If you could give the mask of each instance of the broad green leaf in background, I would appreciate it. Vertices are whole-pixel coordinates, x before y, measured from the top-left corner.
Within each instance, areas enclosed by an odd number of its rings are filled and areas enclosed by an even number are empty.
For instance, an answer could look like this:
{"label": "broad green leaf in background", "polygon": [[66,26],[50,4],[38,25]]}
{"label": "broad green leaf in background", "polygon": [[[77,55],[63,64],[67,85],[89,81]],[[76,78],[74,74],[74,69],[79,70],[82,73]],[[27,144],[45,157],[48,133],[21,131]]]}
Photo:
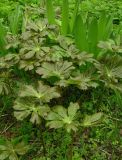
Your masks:
{"label": "broad green leaf in background", "polygon": [[113,15],[107,17],[106,28],[104,36],[105,40],[109,39],[113,30]]}
{"label": "broad green leaf in background", "polygon": [[68,0],[63,0],[62,3],[63,3],[62,6],[62,18],[61,22],[62,22],[61,26],[61,30],[63,35],[67,35],[68,31],[69,23],[69,4]]}
{"label": "broad green leaf in background", "polygon": [[113,26],[113,22],[111,21],[113,21],[113,17],[111,16],[107,16],[105,12],[102,12],[98,22],[98,42],[101,40],[105,40],[109,38],[112,31]]}
{"label": "broad green leaf in background", "polygon": [[89,45],[88,43],[89,47],[89,51],[90,53],[94,53],[94,55],[96,51],[97,53],[97,48],[96,50],[97,46],[98,38],[97,40],[98,36],[97,38],[98,32],[98,30],[97,19],[95,18],[94,17],[89,25],[88,32],[88,41]]}
{"label": "broad green leaf in background", "polygon": [[79,49],[82,51],[88,51],[88,45],[87,36],[87,32],[86,23],[85,25],[82,19],[81,15],[78,15],[76,19],[75,28],[74,29],[75,41],[76,45],[78,48]]}
{"label": "broad green leaf in background", "polygon": [[19,29],[22,27],[21,24],[22,10],[20,5],[18,5],[13,13],[8,17],[10,25],[10,27],[12,34],[16,35],[17,34],[19,33]]}
{"label": "broad green leaf in background", "polygon": [[71,17],[70,25],[71,33],[75,32],[74,31],[74,28],[76,24],[74,23],[76,23],[76,19],[78,14],[80,2],[80,0],[76,0],[74,8],[74,11]]}
{"label": "broad green leaf in background", "polygon": [[5,38],[7,33],[6,30],[1,21],[0,22],[0,56],[4,54],[5,52],[6,39]]}
{"label": "broad green leaf in background", "polygon": [[53,4],[52,0],[46,0],[46,9],[48,21],[50,24],[55,24],[55,15],[54,11]]}

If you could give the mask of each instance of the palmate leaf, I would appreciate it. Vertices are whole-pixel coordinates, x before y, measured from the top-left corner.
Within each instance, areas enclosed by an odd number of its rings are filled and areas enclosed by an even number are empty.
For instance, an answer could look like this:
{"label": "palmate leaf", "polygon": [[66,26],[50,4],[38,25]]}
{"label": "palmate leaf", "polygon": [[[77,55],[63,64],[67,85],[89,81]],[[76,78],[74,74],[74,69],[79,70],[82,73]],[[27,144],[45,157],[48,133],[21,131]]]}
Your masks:
{"label": "palmate leaf", "polygon": [[26,71],[30,71],[39,66],[40,66],[40,62],[36,61],[38,60],[33,60],[31,59],[29,60],[20,60],[19,65],[19,69],[24,69]]}
{"label": "palmate leaf", "polygon": [[117,82],[113,82],[105,81],[105,86],[108,88],[110,88],[116,92],[117,91],[121,92],[122,94],[122,82],[118,82],[117,80]]}
{"label": "palmate leaf", "polygon": [[26,28],[26,32],[22,34],[22,39],[25,43],[27,41],[25,40],[30,40],[30,39],[32,40],[34,38],[43,39],[45,41],[47,37],[51,39],[55,39],[54,40],[56,39],[59,32],[59,30],[57,26],[55,25],[50,25],[47,21],[47,19],[43,19],[42,21],[42,19],[35,22],[36,21],[29,21]]}
{"label": "palmate leaf", "polygon": [[6,47],[7,50],[12,49],[18,49],[18,48],[20,44],[20,36],[16,35],[14,35],[11,33],[7,33],[6,38],[7,42]]}
{"label": "palmate leaf", "polygon": [[67,131],[68,132],[72,131],[71,130],[75,131],[79,128],[77,128],[79,124],[77,120],[77,112],[79,108],[79,105],[76,103],[70,103],[69,107],[67,108],[69,109],[67,109],[62,106],[55,106],[51,112],[47,115],[46,119],[48,122],[47,121],[47,126],[49,126],[51,128],[55,128],[55,129],[64,127]]}
{"label": "palmate leaf", "polygon": [[117,55],[113,56],[111,55],[106,56],[104,59],[101,59],[103,60],[99,62],[101,63],[96,63],[95,65],[98,70],[98,71],[100,78],[101,81],[104,82],[105,86],[108,88],[110,88],[115,91],[118,90],[120,92],[122,92],[122,81],[121,83],[122,75],[122,57]]}
{"label": "palmate leaf", "polygon": [[30,121],[33,123],[40,124],[41,122],[41,117],[42,117],[46,116],[49,111],[49,107],[46,105],[36,105],[28,102],[27,104],[26,102],[17,100],[16,102],[15,100],[15,103],[13,107],[15,111],[14,112],[14,116],[15,116],[17,120],[22,120],[26,118],[30,115],[31,115]]}
{"label": "palmate leaf", "polygon": [[20,58],[18,54],[15,54],[9,53],[4,57],[5,67],[8,68],[9,68],[15,65],[19,62]]}
{"label": "palmate leaf", "polygon": [[50,52],[50,48],[45,46],[43,46],[43,39],[39,39],[38,41],[38,38],[33,38],[35,39],[29,40],[25,43],[22,43],[22,46],[19,53],[22,59],[26,60],[29,59],[36,58],[43,61],[45,56],[46,55]]}
{"label": "palmate leaf", "polygon": [[105,57],[101,63],[96,63],[95,65],[98,70],[98,72],[100,75],[103,81],[109,80],[115,82],[117,82],[117,80],[122,78],[122,57],[120,56],[115,55],[117,56],[111,56],[107,55],[109,56]]}
{"label": "palmate leaf", "polygon": [[117,45],[114,40],[110,39],[107,41],[100,41],[98,44],[99,49],[100,48],[105,52],[109,51],[115,53],[115,52],[120,53],[122,53],[122,49],[121,46]]}
{"label": "palmate leaf", "polygon": [[87,127],[95,125],[99,123],[103,116],[103,113],[101,112],[97,113],[96,113],[92,115],[87,115],[83,121],[82,126]]}
{"label": "palmate leaf", "polygon": [[80,52],[82,53],[77,52],[76,54],[75,52],[71,54],[71,56],[73,60],[73,62],[74,62],[79,65],[79,66],[84,65],[88,62],[90,63],[94,63],[96,61],[93,57],[93,54],[90,54],[86,52]]}
{"label": "palmate leaf", "polygon": [[10,87],[1,77],[0,82],[0,95],[8,95],[10,90]]}
{"label": "palmate leaf", "polygon": [[73,64],[71,63],[73,62],[64,61],[64,62],[48,63],[47,62],[43,63],[41,67],[37,68],[36,72],[40,75],[42,75],[42,78],[45,78],[56,77],[60,79],[64,79],[70,76],[71,72],[74,68]]}
{"label": "palmate leaf", "polygon": [[9,141],[7,141],[2,145],[0,145],[0,160],[6,160],[6,158],[9,160],[19,160],[18,154],[19,155],[23,155],[28,151],[29,147],[29,146],[26,145],[22,142],[21,142],[17,144],[16,145]]}
{"label": "palmate leaf", "polygon": [[42,102],[49,102],[51,99],[60,97],[60,95],[56,88],[54,87],[52,87],[45,85],[40,81],[39,80],[37,88],[32,87],[34,86],[28,85],[23,86],[23,87],[19,94],[20,97],[34,97],[41,101]]}
{"label": "palmate leaf", "polygon": [[58,85],[63,86],[65,87],[70,85],[74,85],[80,89],[82,90],[86,90],[91,87],[97,88],[96,87],[99,85],[94,81],[93,81],[91,76],[86,74],[82,74],[76,77],[71,77],[67,80],[62,80],[58,82],[60,83],[57,83]]}

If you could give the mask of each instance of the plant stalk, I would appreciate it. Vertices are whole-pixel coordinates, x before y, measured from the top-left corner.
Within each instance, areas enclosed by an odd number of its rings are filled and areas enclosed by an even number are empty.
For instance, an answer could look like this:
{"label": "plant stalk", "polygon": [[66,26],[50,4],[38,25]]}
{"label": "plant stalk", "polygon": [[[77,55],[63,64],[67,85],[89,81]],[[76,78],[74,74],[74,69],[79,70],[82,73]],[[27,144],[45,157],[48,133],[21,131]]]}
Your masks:
{"label": "plant stalk", "polygon": [[71,142],[69,146],[68,147],[68,151],[67,158],[68,160],[72,160],[73,158],[73,151],[74,137],[74,132],[72,132],[71,135]]}

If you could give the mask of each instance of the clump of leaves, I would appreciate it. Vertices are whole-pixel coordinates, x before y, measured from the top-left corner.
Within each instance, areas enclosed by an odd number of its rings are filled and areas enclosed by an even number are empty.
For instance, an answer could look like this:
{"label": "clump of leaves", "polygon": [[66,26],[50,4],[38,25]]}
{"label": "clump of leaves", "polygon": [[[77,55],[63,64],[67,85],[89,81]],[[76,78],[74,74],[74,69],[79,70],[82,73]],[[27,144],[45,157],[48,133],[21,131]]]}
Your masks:
{"label": "clump of leaves", "polygon": [[62,127],[66,129],[68,133],[69,132],[74,131],[76,132],[80,126],[86,127],[87,126],[91,126],[95,124],[102,118],[103,114],[104,113],[97,113],[93,115],[89,116],[86,116],[84,120],[82,121],[84,122],[80,122],[79,119],[79,115],[78,111],[80,108],[78,104],[79,103],[70,103],[69,107],[67,109],[62,106],[55,106],[51,112],[47,115],[46,119],[48,122],[47,121],[47,126],[49,126],[51,128],[55,128],[55,129],[59,128],[63,128]]}

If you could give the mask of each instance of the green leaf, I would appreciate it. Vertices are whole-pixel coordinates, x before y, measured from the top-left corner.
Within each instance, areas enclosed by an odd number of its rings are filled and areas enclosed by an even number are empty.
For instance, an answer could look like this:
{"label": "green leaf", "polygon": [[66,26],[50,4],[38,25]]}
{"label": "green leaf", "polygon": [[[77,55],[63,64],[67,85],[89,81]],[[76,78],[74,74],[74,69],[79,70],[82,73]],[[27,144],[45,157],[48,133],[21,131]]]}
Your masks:
{"label": "green leaf", "polygon": [[55,15],[53,7],[52,0],[46,0],[46,8],[48,21],[50,24],[55,24]]}
{"label": "green leaf", "polygon": [[113,16],[107,16],[105,12],[103,12],[102,11],[101,16],[98,23],[98,41],[103,40],[107,40],[109,38],[112,31],[113,25]]}
{"label": "green leaf", "polygon": [[62,24],[61,28],[62,32],[63,35],[67,35],[68,31],[69,23],[69,4],[68,0],[63,0],[62,3],[63,3],[62,6],[62,21],[61,19]]}
{"label": "green leaf", "polygon": [[56,77],[60,79],[63,79],[69,77],[71,72],[74,68],[73,64],[71,63],[73,62],[64,61],[64,62],[48,63],[46,62],[42,64],[42,67],[37,68],[36,72],[40,75],[42,75],[42,78],[45,78]]}
{"label": "green leaf", "polygon": [[22,10],[20,5],[18,5],[15,10],[9,17],[10,26],[11,32],[15,35],[19,33],[20,24],[20,20],[22,15]]}
{"label": "green leaf", "polygon": [[22,120],[26,118],[30,115],[31,115],[30,120],[32,123],[40,124],[41,122],[41,117],[42,117],[46,116],[50,109],[49,108],[47,105],[42,105],[44,104],[40,105],[36,105],[30,102],[27,103],[27,102],[17,100],[16,102],[15,100],[15,103],[13,107],[15,111],[14,112],[14,116],[15,116],[17,120]]}
{"label": "green leaf", "polygon": [[76,45],[80,51],[88,51],[88,45],[87,36],[86,31],[87,33],[86,23],[85,25],[81,17],[81,15],[78,15],[76,19],[76,21],[74,31]]}
{"label": "green leaf", "polygon": [[86,90],[90,88],[91,87],[92,87],[96,88],[98,85],[99,84],[92,80],[92,79],[91,75],[87,74],[80,74],[80,75],[75,77],[71,77],[67,80],[61,80],[58,84],[58,85],[66,87],[70,85],[73,85],[77,87],[82,90]]}
{"label": "green leaf", "polygon": [[46,125],[50,127],[51,128],[55,128],[56,129],[64,127],[63,126],[63,122],[61,121],[50,121],[49,123],[48,121]]}
{"label": "green leaf", "polygon": [[96,51],[96,50],[98,39],[97,40],[98,36],[97,38],[98,32],[98,24],[97,26],[98,23],[96,18],[93,18],[89,26],[88,33],[89,48],[89,52],[95,53]]}
{"label": "green leaf", "polygon": [[55,108],[53,109],[55,113],[56,113],[62,117],[62,118],[67,117],[67,110],[61,106],[55,106]]}
{"label": "green leaf", "polygon": [[42,102],[49,102],[51,99],[60,97],[60,95],[56,88],[54,87],[52,87],[45,85],[40,81],[39,80],[37,88],[32,87],[34,86],[28,85],[23,86],[21,90],[20,91],[19,96],[22,97],[34,97],[41,101]]}
{"label": "green leaf", "polygon": [[11,153],[9,157],[9,160],[19,160],[16,154],[15,153]]}
{"label": "green leaf", "polygon": [[122,77],[122,57],[120,56],[114,55],[116,56],[106,55],[108,56],[104,57],[104,61],[103,59],[101,63],[96,63],[95,65],[98,70],[99,75],[100,73],[101,79],[105,82],[112,82],[110,81],[117,83],[119,78],[120,80]]}
{"label": "green leaf", "polygon": [[103,117],[103,113],[101,112],[97,113],[96,113],[92,115],[87,115],[83,121],[83,126],[85,127],[92,126],[99,123],[102,117]]}
{"label": "green leaf", "polygon": [[74,28],[76,24],[76,20],[78,13],[80,2],[80,0],[76,0],[73,14],[71,17],[71,18],[70,26],[72,34],[74,32]]}
{"label": "green leaf", "polygon": [[8,155],[7,151],[2,151],[4,152],[0,153],[0,160],[2,160],[6,159],[9,155]]}
{"label": "green leaf", "polygon": [[76,131],[78,126],[79,126],[79,124],[77,120],[76,121],[77,117],[77,112],[79,108],[78,104],[76,103],[70,103],[70,106],[67,108],[69,109],[67,109],[62,106],[55,106],[51,112],[50,110],[50,112],[47,116],[46,118],[47,122],[47,126],[49,126],[51,128],[62,128],[62,127],[66,129],[68,133],[69,132],[72,131],[70,130]]}
{"label": "green leaf", "polygon": [[104,33],[105,38],[103,39],[109,39],[113,30],[113,15],[111,15],[107,17],[107,21],[105,35]]}
{"label": "green leaf", "polygon": [[[13,143],[9,141],[5,141],[3,146],[1,151],[1,147],[0,150],[0,160],[6,160],[7,157],[7,160],[19,160],[18,155],[23,155],[28,151],[29,147],[24,144],[24,142],[16,143],[18,144],[13,144]],[[4,147],[4,151],[3,149]]]}
{"label": "green leaf", "polygon": [[29,146],[24,144],[24,142],[21,142],[17,144],[15,150],[18,155],[22,155],[26,154],[29,149]]}
{"label": "green leaf", "polygon": [[98,23],[98,41],[103,40],[104,40],[104,36],[106,24],[106,20],[107,21],[105,12],[103,12],[102,11],[101,16]]}
{"label": "green leaf", "polygon": [[6,41],[5,36],[6,38],[6,33],[7,33],[5,28],[2,24],[2,22],[0,22],[0,55],[1,55],[3,51],[5,54],[5,49]]}
{"label": "green leaf", "polygon": [[70,103],[69,107],[68,108],[68,116],[72,118],[73,119],[76,115],[77,111],[79,110],[79,106],[78,103]]}

